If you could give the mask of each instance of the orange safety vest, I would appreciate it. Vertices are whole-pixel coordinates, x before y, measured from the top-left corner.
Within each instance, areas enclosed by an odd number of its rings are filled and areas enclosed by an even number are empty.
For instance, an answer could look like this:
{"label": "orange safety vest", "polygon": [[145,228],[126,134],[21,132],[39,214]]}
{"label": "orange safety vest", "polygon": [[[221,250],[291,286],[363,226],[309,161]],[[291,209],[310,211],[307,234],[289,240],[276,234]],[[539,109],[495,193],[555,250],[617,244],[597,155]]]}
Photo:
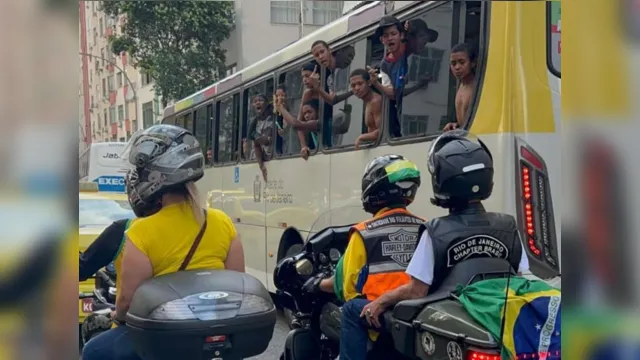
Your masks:
{"label": "orange safety vest", "polygon": [[372,219],[356,225],[351,228],[351,233],[357,232],[362,236],[366,252],[367,262],[360,274],[356,290],[370,300],[375,300],[385,293],[409,282],[410,278],[405,271],[413,255],[419,239],[418,234],[420,225],[424,223],[423,219],[412,214],[404,208],[389,210],[377,215]]}

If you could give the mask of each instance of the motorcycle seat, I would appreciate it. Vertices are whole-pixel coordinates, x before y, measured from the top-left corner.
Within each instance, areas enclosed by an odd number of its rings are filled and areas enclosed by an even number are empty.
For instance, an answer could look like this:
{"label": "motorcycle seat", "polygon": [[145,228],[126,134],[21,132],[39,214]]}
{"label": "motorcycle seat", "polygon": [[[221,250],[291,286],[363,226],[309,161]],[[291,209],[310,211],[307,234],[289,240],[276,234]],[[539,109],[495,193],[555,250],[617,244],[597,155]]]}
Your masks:
{"label": "motorcycle seat", "polygon": [[440,291],[419,299],[407,300],[401,301],[397,303],[393,310],[393,316],[397,319],[406,322],[410,322],[423,310],[426,305],[447,299],[451,297],[451,291]]}

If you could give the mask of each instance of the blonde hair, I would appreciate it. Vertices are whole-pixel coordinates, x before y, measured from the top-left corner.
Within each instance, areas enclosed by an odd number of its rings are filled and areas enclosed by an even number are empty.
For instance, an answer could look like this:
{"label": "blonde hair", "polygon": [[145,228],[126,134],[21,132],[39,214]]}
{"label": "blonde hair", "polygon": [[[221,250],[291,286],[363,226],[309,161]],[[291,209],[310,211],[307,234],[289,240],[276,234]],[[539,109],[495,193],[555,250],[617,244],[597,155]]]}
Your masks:
{"label": "blonde hair", "polygon": [[199,225],[204,225],[205,216],[203,211],[204,207],[202,203],[202,199],[196,185],[193,181],[191,181],[187,183],[186,182],[185,187],[187,191],[187,199],[191,205],[194,216]]}

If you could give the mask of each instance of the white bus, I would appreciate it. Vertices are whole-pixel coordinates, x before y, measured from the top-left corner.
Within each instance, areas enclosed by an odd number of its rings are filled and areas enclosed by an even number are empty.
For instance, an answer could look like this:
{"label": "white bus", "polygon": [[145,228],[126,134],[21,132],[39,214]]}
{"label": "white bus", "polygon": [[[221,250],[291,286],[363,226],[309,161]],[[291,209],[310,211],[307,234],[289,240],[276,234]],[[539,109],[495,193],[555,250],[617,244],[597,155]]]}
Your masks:
{"label": "white bus", "polygon": [[[446,214],[444,210],[430,205],[431,183],[426,164],[428,149],[445,124],[455,119],[455,97],[457,84],[449,69],[450,48],[462,41],[478,48],[475,94],[468,112],[467,128],[485,142],[492,152],[495,165],[494,194],[484,203],[488,210],[511,214],[518,219],[533,273],[544,279],[560,275],[560,215],[553,205],[560,197],[560,65],[559,2],[417,1],[388,2],[374,1],[354,9],[344,16],[258,62],[166,108],[163,123],[181,126],[192,131],[211,157],[211,163],[199,185],[210,206],[224,210],[235,223],[244,243],[247,272],[261,280],[271,292],[275,290],[272,279],[274,266],[290,249],[300,246],[301,240],[292,229],[300,230],[305,238],[319,215],[343,207],[354,212],[360,211],[361,178],[365,165],[376,156],[392,153],[403,155],[417,164],[422,174],[422,185],[410,210],[428,219]],[[440,33],[437,39],[409,57],[407,80],[415,83],[426,74],[432,75],[429,86],[402,98],[401,137],[394,137],[389,130],[389,103],[384,105],[382,130],[377,141],[357,149],[353,143],[363,131],[363,102],[352,96],[333,106],[333,117],[349,115],[348,129],[338,131],[330,125],[318,132],[319,144],[306,161],[299,157],[300,148],[295,131],[285,132],[266,164],[269,181],[264,181],[256,161],[243,153],[243,142],[253,115],[250,99],[259,92],[270,98],[280,83],[285,85],[290,109],[297,114],[302,92],[301,67],[312,60],[311,45],[318,40],[326,41],[336,54],[345,49],[353,55],[348,64],[339,71],[334,84],[338,94],[348,89],[348,74],[355,69],[380,64],[385,49],[374,35],[379,19],[389,10],[401,21],[420,21]],[[360,215],[338,213],[324,225],[340,225]],[[319,118],[324,120],[327,107],[321,104]],[[273,140],[279,137],[274,126]]]}
{"label": "white bus", "polygon": [[107,142],[103,143],[93,143],[79,155],[79,181],[85,181],[96,182],[98,185],[98,191],[111,192],[125,192],[124,180],[124,176],[127,170],[126,164],[120,156],[125,147],[126,143],[122,142]]}

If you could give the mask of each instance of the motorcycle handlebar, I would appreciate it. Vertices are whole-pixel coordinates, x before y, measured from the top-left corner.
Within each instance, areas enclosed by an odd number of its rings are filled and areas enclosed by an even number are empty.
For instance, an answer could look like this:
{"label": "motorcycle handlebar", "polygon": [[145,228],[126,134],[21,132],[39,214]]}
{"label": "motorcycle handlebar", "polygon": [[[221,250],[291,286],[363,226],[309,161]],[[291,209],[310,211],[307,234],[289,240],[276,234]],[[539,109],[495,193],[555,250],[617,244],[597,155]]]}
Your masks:
{"label": "motorcycle handlebar", "polygon": [[94,293],[87,293],[79,292],[79,299],[94,298],[96,297]]}
{"label": "motorcycle handlebar", "polygon": [[101,278],[109,287],[115,287],[115,282],[108,276],[104,270],[99,270],[96,272],[96,276]]}

